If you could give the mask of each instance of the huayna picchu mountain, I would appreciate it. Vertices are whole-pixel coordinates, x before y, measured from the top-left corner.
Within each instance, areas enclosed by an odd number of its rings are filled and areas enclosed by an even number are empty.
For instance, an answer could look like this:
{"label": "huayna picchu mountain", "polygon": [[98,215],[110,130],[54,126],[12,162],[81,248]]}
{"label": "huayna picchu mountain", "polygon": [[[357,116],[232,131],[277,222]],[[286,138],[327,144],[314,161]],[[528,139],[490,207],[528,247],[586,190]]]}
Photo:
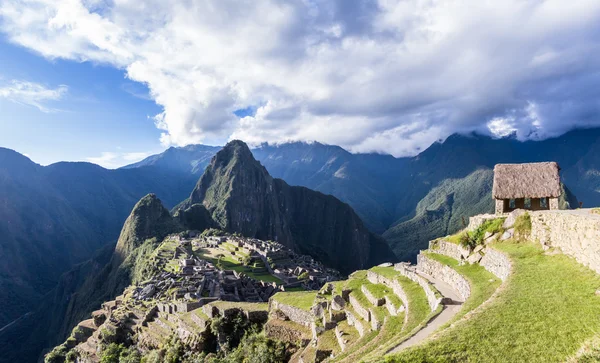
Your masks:
{"label": "huayna picchu mountain", "polygon": [[285,181],[271,177],[264,166],[257,161],[246,144],[241,141],[236,140],[230,142],[214,156],[189,198],[180,205],[179,209],[186,209],[199,204],[207,209],[215,223],[223,230],[261,239],[277,241],[303,254],[311,255],[327,265],[347,273],[379,263],[393,255],[384,240],[371,233],[363,224],[351,207],[332,196],[313,191],[304,187],[289,186]]}

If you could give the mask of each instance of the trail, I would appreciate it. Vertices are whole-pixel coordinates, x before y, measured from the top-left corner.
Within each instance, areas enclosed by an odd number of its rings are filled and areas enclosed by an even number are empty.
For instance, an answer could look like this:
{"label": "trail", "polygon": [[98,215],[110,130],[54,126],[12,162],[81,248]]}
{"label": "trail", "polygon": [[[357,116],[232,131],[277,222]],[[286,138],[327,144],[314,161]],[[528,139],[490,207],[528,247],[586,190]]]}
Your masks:
{"label": "trail", "polygon": [[32,314],[32,312],[27,312],[27,313],[21,316],[8,324],[1,328],[0,329],[0,333],[3,331],[16,323],[21,320]]}
{"label": "trail", "polygon": [[429,321],[426,326],[410,338],[401,343],[396,347],[391,349],[388,353],[395,353],[412,346],[419,344],[425,340],[440,327],[449,321],[461,310],[463,302],[464,302],[456,290],[455,290],[449,285],[442,281],[421,273],[419,275],[431,282],[434,286],[444,297],[452,299],[453,303],[451,304],[445,305],[441,313]]}

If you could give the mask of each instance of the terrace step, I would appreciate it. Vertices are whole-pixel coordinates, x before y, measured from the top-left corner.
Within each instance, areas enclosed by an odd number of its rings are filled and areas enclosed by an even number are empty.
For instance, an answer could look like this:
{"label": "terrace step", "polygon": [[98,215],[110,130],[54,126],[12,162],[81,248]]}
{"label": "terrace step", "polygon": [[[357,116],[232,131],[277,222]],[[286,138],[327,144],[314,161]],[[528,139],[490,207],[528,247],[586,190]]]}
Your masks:
{"label": "terrace step", "polygon": [[442,303],[443,309],[439,314],[434,317],[421,329],[414,335],[389,351],[388,353],[394,353],[412,346],[419,344],[427,338],[440,327],[449,321],[461,310],[464,300],[458,291],[448,284],[423,273],[418,273],[418,275],[429,281],[443,296]]}

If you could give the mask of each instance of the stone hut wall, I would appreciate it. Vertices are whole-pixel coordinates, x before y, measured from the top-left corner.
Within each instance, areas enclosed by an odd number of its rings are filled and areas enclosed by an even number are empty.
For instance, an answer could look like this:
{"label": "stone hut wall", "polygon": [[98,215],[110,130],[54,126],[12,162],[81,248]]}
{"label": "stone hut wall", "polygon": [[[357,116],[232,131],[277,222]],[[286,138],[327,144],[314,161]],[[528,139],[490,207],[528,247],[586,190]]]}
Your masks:
{"label": "stone hut wall", "polygon": [[469,282],[460,274],[450,267],[426,256],[420,253],[417,257],[417,268],[420,272],[428,275],[436,279],[438,279],[446,283],[456,290],[464,301],[471,295],[471,288]]}
{"label": "stone hut wall", "polygon": [[314,320],[314,316],[309,312],[299,308],[285,304],[283,304],[271,298],[271,305],[270,310],[277,309],[281,311],[285,315],[289,318],[288,319],[299,324],[309,327]]}
{"label": "stone hut wall", "polygon": [[457,244],[449,242],[442,240],[433,240],[435,241],[430,241],[429,248],[430,251],[436,253],[444,255],[455,259],[459,261],[463,259],[468,257],[470,253],[469,249],[463,247]]}
{"label": "stone hut wall", "polygon": [[394,265],[395,270],[399,272],[404,276],[417,283],[422,287],[426,295],[431,311],[435,311],[441,303],[441,297],[436,296],[435,292],[433,288],[429,283],[429,282],[420,276],[415,272],[413,267],[409,267],[404,263],[399,263]]}
{"label": "stone hut wall", "polygon": [[479,262],[480,265],[503,281],[507,279],[510,274],[512,266],[510,258],[503,253],[489,247],[485,249],[485,254]]}
{"label": "stone hut wall", "polygon": [[560,211],[556,210],[546,211],[530,212],[532,225],[531,235],[531,239],[540,243],[544,246],[558,248],[565,254],[573,257],[580,263],[590,268],[600,274],[600,215],[592,214],[591,211],[585,209],[576,211]]}

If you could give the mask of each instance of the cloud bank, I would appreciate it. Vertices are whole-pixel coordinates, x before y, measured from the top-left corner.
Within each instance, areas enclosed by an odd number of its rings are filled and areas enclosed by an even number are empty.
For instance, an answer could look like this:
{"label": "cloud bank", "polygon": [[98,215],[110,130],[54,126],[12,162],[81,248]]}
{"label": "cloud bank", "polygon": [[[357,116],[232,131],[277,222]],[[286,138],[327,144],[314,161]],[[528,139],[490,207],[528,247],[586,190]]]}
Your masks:
{"label": "cloud bank", "polygon": [[[3,0],[0,4],[0,28],[12,42],[33,50],[45,57],[105,63],[124,70],[130,80],[147,84],[151,97],[164,111],[154,117],[155,126],[163,131],[161,140],[166,146],[240,138],[253,143],[265,141],[313,140],[340,145],[354,151],[377,151],[407,156],[454,132],[480,131],[500,136],[515,131],[520,139],[539,139],[558,135],[574,127],[600,126],[600,2],[596,0],[502,0],[355,0],[305,0],[301,1],[251,0],[151,0],[142,2],[131,0]],[[233,112],[248,108],[256,112],[239,119]]]}
{"label": "cloud bank", "polygon": [[68,92],[68,87],[64,85],[61,85],[56,88],[52,89],[40,84],[32,82],[19,80],[13,80],[4,84],[0,84],[0,97],[16,103],[32,106],[37,108],[41,111],[47,113],[55,112],[60,110],[47,106],[47,103],[60,100]]}

